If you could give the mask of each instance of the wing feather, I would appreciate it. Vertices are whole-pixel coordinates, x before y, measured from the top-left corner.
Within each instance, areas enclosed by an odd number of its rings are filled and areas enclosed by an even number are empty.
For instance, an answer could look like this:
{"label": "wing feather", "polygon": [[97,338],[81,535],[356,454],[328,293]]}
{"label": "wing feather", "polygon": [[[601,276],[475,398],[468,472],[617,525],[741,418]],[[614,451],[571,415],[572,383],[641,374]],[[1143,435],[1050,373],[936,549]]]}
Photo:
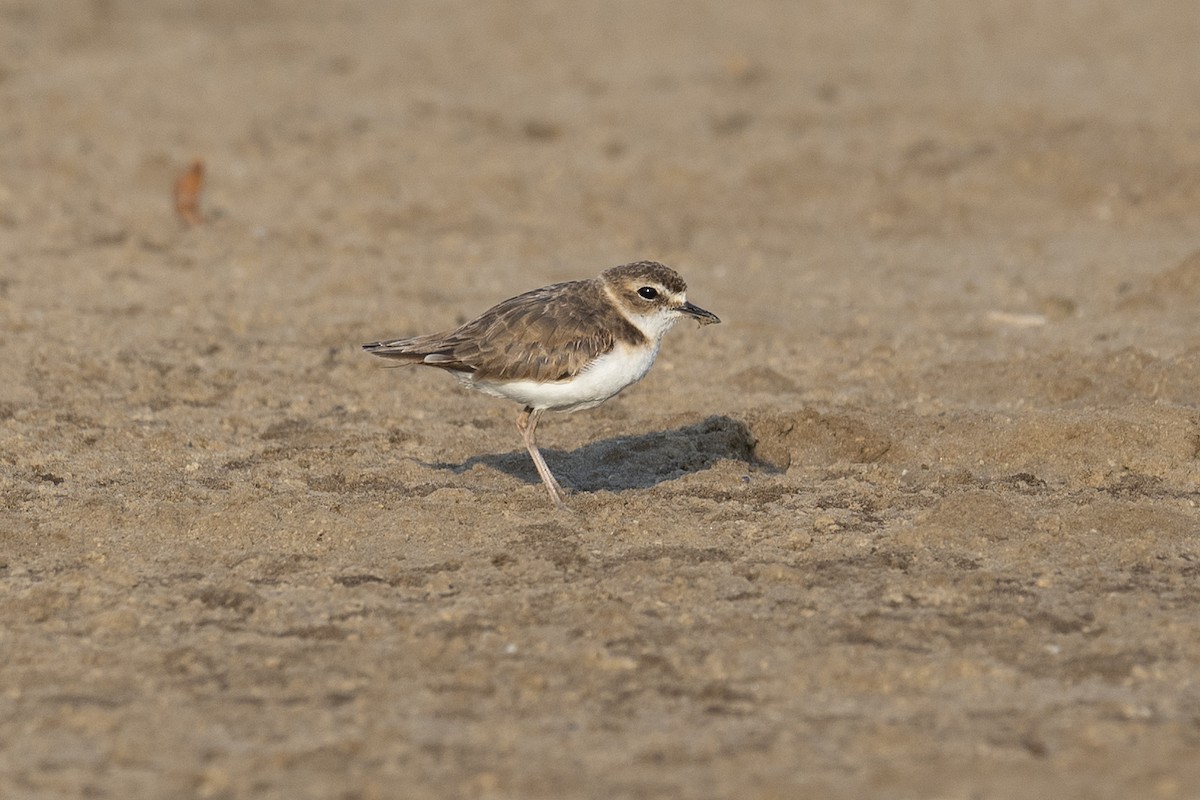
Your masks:
{"label": "wing feather", "polygon": [[370,353],[408,363],[418,363],[472,374],[479,379],[558,381],[578,373],[592,360],[610,351],[618,340],[634,342],[644,340],[643,334],[611,305],[596,279],[555,284],[528,292],[502,302],[475,319],[449,332],[367,344],[363,347]]}

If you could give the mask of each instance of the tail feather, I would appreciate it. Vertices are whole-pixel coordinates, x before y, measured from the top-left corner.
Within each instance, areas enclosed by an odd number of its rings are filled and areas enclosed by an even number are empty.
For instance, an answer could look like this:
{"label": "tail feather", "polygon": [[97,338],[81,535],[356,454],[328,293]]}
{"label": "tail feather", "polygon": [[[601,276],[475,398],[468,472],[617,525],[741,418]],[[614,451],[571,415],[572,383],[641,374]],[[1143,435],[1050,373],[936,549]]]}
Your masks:
{"label": "tail feather", "polygon": [[431,350],[426,347],[422,347],[421,337],[371,342],[362,345],[363,350],[371,354],[387,358],[417,361],[422,360]]}
{"label": "tail feather", "polygon": [[447,346],[445,342],[434,337],[415,337],[413,338],[366,343],[362,345],[363,349],[370,354],[407,364],[423,364],[438,367],[452,371],[474,372],[474,368],[461,362],[451,352],[447,352]]}

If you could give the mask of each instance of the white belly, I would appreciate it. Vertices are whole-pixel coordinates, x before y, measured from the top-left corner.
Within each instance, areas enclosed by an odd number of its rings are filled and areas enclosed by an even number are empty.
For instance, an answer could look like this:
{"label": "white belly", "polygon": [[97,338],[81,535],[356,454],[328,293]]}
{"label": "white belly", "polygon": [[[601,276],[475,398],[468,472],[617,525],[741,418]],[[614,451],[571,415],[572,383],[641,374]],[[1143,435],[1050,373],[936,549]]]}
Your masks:
{"label": "white belly", "polygon": [[654,362],[658,351],[658,341],[653,346],[634,348],[619,345],[611,352],[597,359],[578,375],[568,380],[544,383],[528,380],[506,381],[478,381],[469,376],[463,376],[463,381],[474,388],[489,394],[510,399],[536,409],[546,409],[560,411],[574,411],[595,407],[643,377]]}

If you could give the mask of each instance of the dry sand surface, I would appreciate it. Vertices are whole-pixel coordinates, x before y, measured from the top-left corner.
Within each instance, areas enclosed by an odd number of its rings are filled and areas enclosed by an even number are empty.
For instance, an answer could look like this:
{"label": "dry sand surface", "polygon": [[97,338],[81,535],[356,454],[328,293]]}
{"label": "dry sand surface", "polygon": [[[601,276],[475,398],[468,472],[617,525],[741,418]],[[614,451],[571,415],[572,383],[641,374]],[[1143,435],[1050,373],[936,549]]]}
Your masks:
{"label": "dry sand surface", "polygon": [[[472,3],[0,1],[0,798],[672,798],[1200,798],[1200,791],[1200,21],[1195,2],[883,2]],[[546,417],[539,432],[551,468],[574,490],[567,515],[551,508],[513,425],[517,406],[466,391],[437,370],[383,368],[358,343],[450,327],[517,292],[644,257],[673,264],[724,325],[674,329],[647,379],[595,411]],[[195,157],[207,165],[198,226],[177,218],[170,188]]]}

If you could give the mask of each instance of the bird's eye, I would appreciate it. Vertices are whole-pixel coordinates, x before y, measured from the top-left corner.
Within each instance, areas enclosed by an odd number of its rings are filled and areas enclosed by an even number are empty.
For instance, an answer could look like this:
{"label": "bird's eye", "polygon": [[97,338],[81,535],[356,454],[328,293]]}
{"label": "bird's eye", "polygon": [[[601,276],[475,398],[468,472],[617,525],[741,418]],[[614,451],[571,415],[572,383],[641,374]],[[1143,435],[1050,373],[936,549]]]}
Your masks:
{"label": "bird's eye", "polygon": [[641,297],[647,300],[653,300],[657,298],[659,294],[658,290],[653,287],[645,286],[638,289],[637,292]]}

